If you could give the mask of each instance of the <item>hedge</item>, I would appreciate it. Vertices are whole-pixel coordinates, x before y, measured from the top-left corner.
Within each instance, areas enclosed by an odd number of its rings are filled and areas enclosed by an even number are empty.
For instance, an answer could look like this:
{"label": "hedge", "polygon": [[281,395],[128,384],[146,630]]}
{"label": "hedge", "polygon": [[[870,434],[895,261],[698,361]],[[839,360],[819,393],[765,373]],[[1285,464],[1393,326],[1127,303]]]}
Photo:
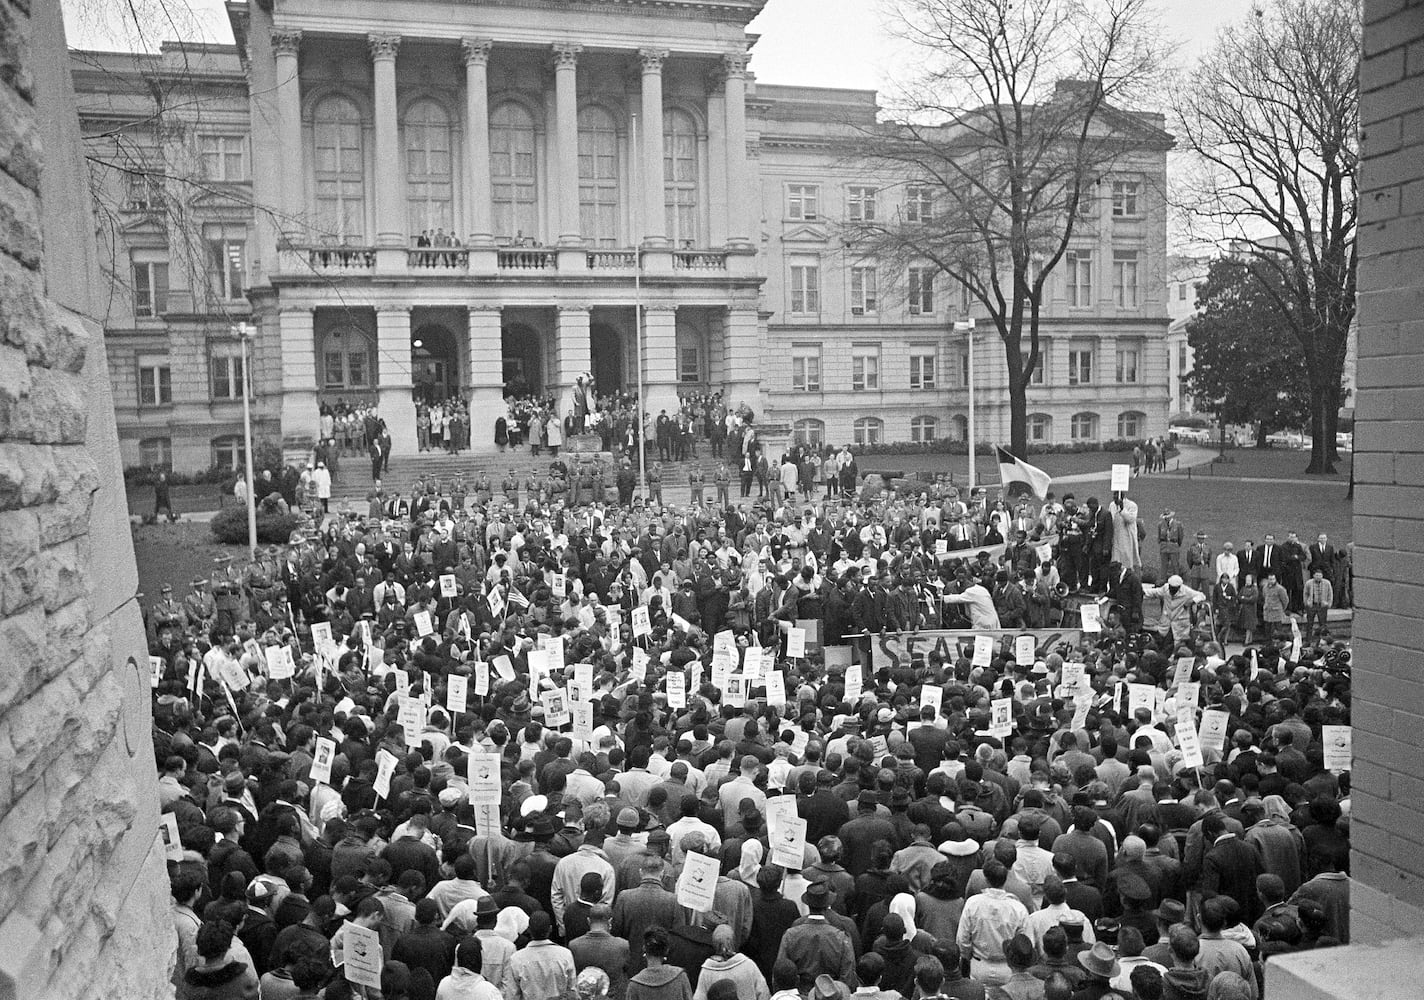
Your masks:
{"label": "hedge", "polygon": [[[230,544],[246,544],[248,540],[247,512],[245,505],[232,505],[218,512],[211,522],[211,530],[219,541]],[[257,534],[259,542],[265,544],[286,544],[301,522],[300,516],[293,514],[265,514],[259,511],[257,515]]]}

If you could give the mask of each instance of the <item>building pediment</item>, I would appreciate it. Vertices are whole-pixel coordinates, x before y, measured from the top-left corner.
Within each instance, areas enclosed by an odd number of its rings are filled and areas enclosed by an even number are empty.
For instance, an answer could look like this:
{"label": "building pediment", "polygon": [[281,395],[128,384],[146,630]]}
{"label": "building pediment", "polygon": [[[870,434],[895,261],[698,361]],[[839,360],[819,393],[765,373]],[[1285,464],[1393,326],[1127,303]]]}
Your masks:
{"label": "building pediment", "polygon": [[822,228],[803,224],[787,232],[782,237],[782,243],[817,244],[824,244],[829,242],[829,234]]}

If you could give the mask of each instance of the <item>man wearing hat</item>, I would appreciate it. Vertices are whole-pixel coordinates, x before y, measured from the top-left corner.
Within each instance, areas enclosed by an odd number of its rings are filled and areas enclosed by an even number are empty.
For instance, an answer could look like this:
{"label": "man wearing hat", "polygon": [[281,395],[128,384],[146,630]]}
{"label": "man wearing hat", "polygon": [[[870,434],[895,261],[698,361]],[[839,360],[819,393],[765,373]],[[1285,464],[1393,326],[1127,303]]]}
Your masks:
{"label": "man wearing hat", "polygon": [[1168,510],[1162,513],[1158,529],[1161,578],[1181,573],[1180,555],[1184,537],[1184,530],[1174,511]]}
{"label": "man wearing hat", "polygon": [[183,609],[191,627],[209,627],[213,621],[216,614],[216,605],[212,596],[208,591],[208,581],[199,575],[190,581],[190,593],[183,598]]}
{"label": "man wearing hat", "polygon": [[1112,946],[1104,942],[1098,942],[1089,949],[1078,954],[1078,962],[1086,972],[1088,977],[1084,984],[1073,994],[1074,1000],[1097,1000],[1113,992],[1111,980],[1120,974],[1121,969]]}
{"label": "man wearing hat", "polygon": [[1188,549],[1186,555],[1187,574],[1186,579],[1189,586],[1198,590],[1204,590],[1214,578],[1211,574],[1213,567],[1213,557],[1207,541],[1207,532],[1199,530],[1196,534],[1194,543]]}
{"label": "man wearing hat", "polygon": [[994,988],[991,994],[996,1000],[1040,1000],[1044,995],[1044,983],[1029,971],[1035,960],[1034,944],[1024,934],[1020,933],[1011,937],[1004,947],[1004,957],[1010,972],[1009,978],[1002,984]]}
{"label": "man wearing hat", "polygon": [[845,932],[829,922],[827,913],[832,901],[832,893],[826,882],[811,882],[805,890],[802,899],[807,908],[807,915],[796,922],[783,936],[776,962],[786,959],[794,963],[798,970],[800,988],[810,990],[818,976],[827,975],[833,979],[853,986],[858,984],[854,970],[855,958],[852,942]]}
{"label": "man wearing hat", "polygon": [[895,827],[887,815],[878,813],[879,799],[875,791],[865,790],[857,794],[857,815],[842,825],[838,834],[844,849],[842,864],[851,875],[858,877],[870,867],[873,845],[881,839],[895,844],[899,840]]}

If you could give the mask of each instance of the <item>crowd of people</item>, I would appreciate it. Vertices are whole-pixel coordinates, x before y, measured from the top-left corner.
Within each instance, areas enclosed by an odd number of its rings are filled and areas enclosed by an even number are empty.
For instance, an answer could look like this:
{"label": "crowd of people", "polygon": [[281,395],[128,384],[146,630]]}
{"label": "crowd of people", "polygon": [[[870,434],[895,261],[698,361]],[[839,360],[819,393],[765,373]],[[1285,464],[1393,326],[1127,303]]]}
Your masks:
{"label": "crowd of people", "polygon": [[[1208,593],[1185,582],[1173,562],[1143,571],[1136,507],[1126,495],[1028,503],[933,483],[880,491],[802,490],[807,451],[765,499],[703,498],[682,507],[483,480],[425,481],[399,497],[375,490],[362,509],[319,510],[291,540],[146,608],[154,674],[154,744],[160,800],[181,840],[170,861],[178,997],[542,1000],[977,1000],[981,998],[1259,1000],[1269,957],[1348,941],[1349,771],[1326,769],[1325,727],[1349,723],[1348,644],[1300,626],[1285,598],[1286,623],[1227,649]],[[758,451],[750,424],[726,443],[728,468]],[[1281,573],[1269,542],[1241,564]],[[1032,655],[1014,640],[1032,627]]]}

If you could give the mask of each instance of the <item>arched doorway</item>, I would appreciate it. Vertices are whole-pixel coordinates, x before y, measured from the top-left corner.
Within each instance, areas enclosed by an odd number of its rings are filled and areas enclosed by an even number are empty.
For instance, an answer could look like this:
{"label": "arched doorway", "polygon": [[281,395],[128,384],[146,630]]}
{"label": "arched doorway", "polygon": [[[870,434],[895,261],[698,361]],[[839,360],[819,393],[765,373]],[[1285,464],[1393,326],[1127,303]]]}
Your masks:
{"label": "arched doorway", "polygon": [[424,324],[412,332],[412,378],[415,398],[428,404],[458,395],[460,388],[460,368],[458,343],[449,329],[440,324]]}
{"label": "arched doorway", "polygon": [[621,333],[606,324],[592,324],[590,331],[590,348],[592,371],[599,394],[610,394],[622,390],[624,381],[624,363]]}
{"label": "arched doorway", "polygon": [[543,389],[543,371],[539,335],[533,328],[521,323],[515,323],[502,329],[502,359],[505,396],[522,396],[540,393]]}

